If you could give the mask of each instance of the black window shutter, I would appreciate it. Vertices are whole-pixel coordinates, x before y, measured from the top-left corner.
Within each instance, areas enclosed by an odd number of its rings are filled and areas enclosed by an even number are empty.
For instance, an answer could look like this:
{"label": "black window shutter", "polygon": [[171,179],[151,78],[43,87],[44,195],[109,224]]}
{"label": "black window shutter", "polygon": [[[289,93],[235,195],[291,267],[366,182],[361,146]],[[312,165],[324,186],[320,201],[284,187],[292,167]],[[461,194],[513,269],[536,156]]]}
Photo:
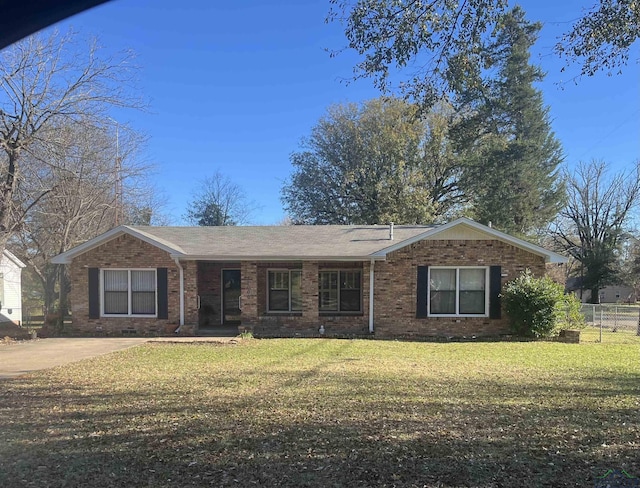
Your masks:
{"label": "black window shutter", "polygon": [[417,298],[416,317],[427,317],[427,298],[428,266],[417,266]]}
{"label": "black window shutter", "polygon": [[501,319],[501,301],[500,297],[501,289],[501,266],[490,266],[489,293],[490,293],[489,300],[489,317],[492,319]]}
{"label": "black window shutter", "polygon": [[99,268],[88,268],[88,282],[89,296],[88,294],[89,302],[89,319],[96,319],[100,317],[100,302],[99,279],[100,272]]}
{"label": "black window shutter", "polygon": [[168,319],[168,272],[167,268],[157,268],[157,286],[158,304],[158,308],[157,319]]}

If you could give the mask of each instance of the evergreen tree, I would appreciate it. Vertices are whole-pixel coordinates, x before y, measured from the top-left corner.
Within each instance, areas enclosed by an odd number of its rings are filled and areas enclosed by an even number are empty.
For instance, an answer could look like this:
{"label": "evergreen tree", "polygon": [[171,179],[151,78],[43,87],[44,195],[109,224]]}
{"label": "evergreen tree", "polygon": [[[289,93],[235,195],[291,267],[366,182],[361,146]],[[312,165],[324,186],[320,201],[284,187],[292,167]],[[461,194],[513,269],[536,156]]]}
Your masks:
{"label": "evergreen tree", "polygon": [[[503,231],[524,235],[551,222],[561,208],[564,196],[564,187],[559,179],[558,166],[563,160],[561,145],[551,130],[548,109],[544,105],[541,92],[533,84],[543,80],[544,74],[540,68],[529,63],[529,50],[536,40],[541,26],[527,21],[521,8],[516,7],[504,16],[494,42],[485,47],[490,54],[497,77],[481,84],[472,81],[466,82],[469,87],[460,98],[473,107],[460,132],[467,136],[461,140],[470,154],[471,163],[464,180],[465,192],[470,198],[475,219],[486,224],[490,222]],[[469,144],[469,131],[474,131],[475,144]],[[480,73],[476,70],[476,80]]]}

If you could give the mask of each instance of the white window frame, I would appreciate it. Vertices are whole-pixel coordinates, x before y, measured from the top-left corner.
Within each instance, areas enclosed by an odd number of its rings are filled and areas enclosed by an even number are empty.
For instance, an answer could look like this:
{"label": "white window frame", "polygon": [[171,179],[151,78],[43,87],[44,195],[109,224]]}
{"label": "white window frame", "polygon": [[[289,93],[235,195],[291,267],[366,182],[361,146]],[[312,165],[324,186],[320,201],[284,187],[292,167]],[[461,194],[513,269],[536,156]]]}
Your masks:
{"label": "white window frame", "polygon": [[[428,266],[427,289],[427,315],[431,317],[474,317],[478,318],[489,317],[489,299],[490,295],[489,284],[489,266]],[[459,277],[461,269],[482,269],[485,273],[485,302],[484,306],[485,312],[484,314],[459,314],[460,300],[460,281]],[[452,314],[439,314],[431,313],[431,273],[432,269],[439,269],[456,270],[456,281],[455,308],[456,312]]]}
{"label": "white window frame", "polygon": [[[362,304],[363,286],[362,280],[363,274],[362,269],[358,268],[324,268],[319,270],[318,277],[319,289],[318,291],[320,295],[321,274],[325,272],[338,272],[337,287],[337,309],[333,310],[320,308],[320,297],[318,301],[318,307],[319,313],[326,314],[361,314],[363,308]],[[344,311],[340,309],[341,295],[340,297],[341,283],[340,276],[342,272],[359,273],[359,309],[356,311]]]}
{"label": "white window frame", "polygon": [[[124,318],[128,317],[145,318],[157,318],[158,310],[158,301],[157,268],[100,268],[100,313],[101,317],[120,317]],[[127,299],[128,305],[127,304],[128,314],[107,314],[104,310],[105,303],[104,276],[105,271],[128,271]],[[132,309],[132,297],[131,274],[132,271],[154,272],[155,294],[155,314],[135,314],[131,313]]]}
{"label": "white window frame", "polygon": [[[266,302],[267,312],[275,314],[280,313],[302,313],[302,308],[299,310],[292,310],[291,306],[292,304],[292,283],[291,272],[297,272],[301,274],[301,289],[302,287],[302,268],[267,268],[266,285]],[[272,272],[288,273],[289,280],[288,293],[288,310],[270,310],[270,296],[271,288],[269,282],[269,277]]]}

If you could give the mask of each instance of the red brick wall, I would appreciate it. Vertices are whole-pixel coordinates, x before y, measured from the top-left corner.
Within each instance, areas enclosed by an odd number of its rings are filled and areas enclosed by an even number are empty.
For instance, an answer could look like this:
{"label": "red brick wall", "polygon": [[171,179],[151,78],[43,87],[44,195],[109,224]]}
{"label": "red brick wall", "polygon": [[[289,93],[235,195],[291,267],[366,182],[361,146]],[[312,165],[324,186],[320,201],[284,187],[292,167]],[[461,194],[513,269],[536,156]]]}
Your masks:
{"label": "red brick wall", "polygon": [[[166,327],[170,325],[175,326],[179,325],[179,294],[180,288],[178,268],[167,252],[128,235],[123,235],[108,242],[75,258],[70,266],[71,282],[71,290],[72,328],[77,332],[93,334],[99,331],[108,334],[120,334],[123,329],[134,328],[138,334],[165,332]],[[153,318],[123,317],[105,317],[97,319],[89,319],[88,296],[88,268],[160,268],[168,268],[168,306],[169,316],[168,320],[160,320]],[[195,303],[195,263],[185,263],[185,304]]]}
{"label": "red brick wall", "polygon": [[537,276],[543,275],[545,271],[544,258],[499,241],[491,240],[424,240],[391,253],[384,262],[375,262],[375,301],[374,305],[375,335],[381,337],[475,336],[504,334],[509,332],[508,321],[503,311],[501,319],[467,317],[453,318],[432,317],[416,318],[417,287],[417,266],[483,266],[500,265],[502,269],[502,284],[516,277],[528,267]]}
{"label": "red brick wall", "polygon": [[[320,324],[325,327],[326,335],[364,335],[368,334],[369,308],[369,262],[336,262],[272,263],[243,262],[229,266],[242,268],[242,325],[253,327],[257,335],[317,335]],[[126,234],[75,258],[71,266],[73,329],[86,333],[95,333],[98,328],[107,333],[116,334],[130,327],[135,328],[139,334],[163,332],[167,326],[179,324],[179,269],[168,253]],[[375,263],[375,301],[374,305],[375,333],[377,337],[467,336],[494,335],[508,332],[508,322],[503,313],[503,319],[475,318],[416,318],[417,266],[485,266],[498,265],[502,266],[503,284],[529,267],[537,276],[545,273],[545,264],[543,258],[499,241],[491,240],[437,240],[418,242],[390,254],[386,260]],[[168,268],[169,320],[133,317],[88,319],[88,267],[109,268]],[[356,267],[362,268],[362,314],[318,314],[318,271],[324,269],[342,269]],[[274,268],[303,269],[303,313],[280,314],[267,312],[267,270]],[[183,262],[185,285],[185,324],[198,324],[197,292],[209,291],[219,294],[219,274],[222,264],[189,262]]]}
{"label": "red brick wall", "polygon": [[[369,271],[369,264],[358,262],[309,262],[299,263],[273,262],[257,264],[257,305],[256,316],[251,317],[243,316],[243,325],[253,326],[255,334],[261,336],[294,336],[298,335],[311,336],[319,336],[319,328],[323,324],[327,336],[337,335],[345,336],[366,334],[368,329]],[[357,268],[362,269],[363,312],[359,314],[341,314],[318,313],[318,272],[323,269],[346,269]],[[291,313],[268,313],[267,308],[267,274],[269,269],[302,269],[303,303],[303,312]]]}

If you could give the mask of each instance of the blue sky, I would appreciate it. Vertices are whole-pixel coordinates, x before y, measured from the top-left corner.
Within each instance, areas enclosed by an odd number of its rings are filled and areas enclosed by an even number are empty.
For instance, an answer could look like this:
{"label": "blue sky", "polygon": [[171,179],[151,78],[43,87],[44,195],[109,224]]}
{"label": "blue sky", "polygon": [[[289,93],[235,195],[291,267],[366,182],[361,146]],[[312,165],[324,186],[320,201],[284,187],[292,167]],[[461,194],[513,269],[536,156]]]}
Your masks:
{"label": "blue sky", "polygon": [[[325,49],[339,49],[346,43],[339,23],[325,24],[329,3],[321,0],[211,2],[206,0],[116,0],[81,14],[56,26],[63,31],[70,27],[87,37],[96,35],[108,53],[131,48],[137,55],[141,93],[150,100],[150,110],[145,113],[117,113],[116,118],[130,124],[150,137],[143,158],[156,165],[155,184],[163,192],[171,224],[181,224],[191,194],[201,179],[219,170],[241,186],[258,207],[253,216],[252,224],[275,224],[284,217],[279,190],[291,172],[289,157],[331,103],[357,102],[379,96],[369,79],[346,84],[357,58],[349,51],[331,59]],[[608,76],[604,73],[575,83],[568,81],[576,74],[577,66],[561,74],[563,63],[551,51],[557,37],[592,2],[531,0],[520,2],[530,19],[545,23],[532,57],[548,73],[544,83],[539,86],[550,109],[553,129],[563,145],[569,167],[581,160],[602,159],[624,169],[640,158],[640,77],[638,45],[622,75]]]}

